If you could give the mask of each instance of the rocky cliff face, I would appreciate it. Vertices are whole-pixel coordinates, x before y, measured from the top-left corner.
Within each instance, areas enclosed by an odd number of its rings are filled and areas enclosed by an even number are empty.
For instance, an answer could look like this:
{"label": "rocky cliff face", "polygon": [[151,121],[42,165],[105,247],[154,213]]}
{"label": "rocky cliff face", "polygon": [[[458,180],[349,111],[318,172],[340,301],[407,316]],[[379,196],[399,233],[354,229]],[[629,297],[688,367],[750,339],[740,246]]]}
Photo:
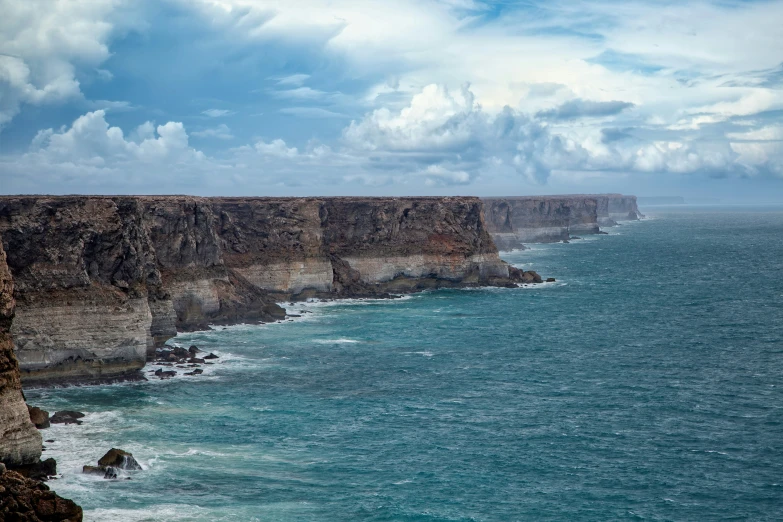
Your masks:
{"label": "rocky cliff face", "polygon": [[615,226],[619,220],[637,219],[641,216],[636,206],[636,197],[616,194],[595,195],[533,196],[496,198],[484,198],[487,226],[498,248],[505,250],[524,247],[524,243],[540,243],[564,241],[575,235],[595,234],[600,232],[600,226]]}
{"label": "rocky cliff face", "polygon": [[637,220],[644,217],[638,209],[636,196],[629,196],[617,194],[608,194],[608,205],[609,217],[617,221],[632,220]]}
{"label": "rocky cliff face", "polygon": [[24,197],[20,198],[0,198],[0,232],[14,279],[17,311],[11,330],[24,381],[32,384],[40,380],[97,380],[112,379],[142,368],[148,348],[152,346],[150,301],[161,291],[161,279],[139,201],[128,198],[89,198],[73,197],[51,198]]}
{"label": "rocky cliff face", "polygon": [[13,466],[32,464],[38,462],[42,453],[42,437],[31,421],[22,393],[21,384],[17,360],[14,354],[10,330],[14,314],[13,282],[7,265],[5,252],[0,244],[0,462]]}
{"label": "rocky cliff face", "polygon": [[275,301],[313,296],[369,296],[447,286],[490,284],[507,285],[522,275],[501,261],[485,224],[480,200],[473,198],[201,198],[181,196],[167,197],[0,197],[0,231],[16,285],[17,315],[10,327],[25,384],[113,380],[137,374],[151,351],[181,330],[199,329],[211,324],[272,320],[286,314]]}
{"label": "rocky cliff face", "polygon": [[528,196],[530,197],[484,198],[485,210],[489,230],[499,248],[503,250],[522,247],[524,242],[554,242],[568,240],[571,235],[597,233],[599,229],[598,222],[598,204],[596,198],[580,196]]}

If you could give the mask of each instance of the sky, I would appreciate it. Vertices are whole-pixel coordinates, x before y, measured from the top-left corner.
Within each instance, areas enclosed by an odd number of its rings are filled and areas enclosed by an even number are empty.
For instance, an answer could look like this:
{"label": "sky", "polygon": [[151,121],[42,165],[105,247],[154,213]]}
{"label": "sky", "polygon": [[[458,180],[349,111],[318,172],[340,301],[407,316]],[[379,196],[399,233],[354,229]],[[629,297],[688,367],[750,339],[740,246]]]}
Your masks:
{"label": "sky", "polygon": [[0,194],[174,194],[256,196],[381,195],[510,195],[608,192],[743,201],[782,202],[783,190],[783,1],[721,1],[405,0],[0,0]]}

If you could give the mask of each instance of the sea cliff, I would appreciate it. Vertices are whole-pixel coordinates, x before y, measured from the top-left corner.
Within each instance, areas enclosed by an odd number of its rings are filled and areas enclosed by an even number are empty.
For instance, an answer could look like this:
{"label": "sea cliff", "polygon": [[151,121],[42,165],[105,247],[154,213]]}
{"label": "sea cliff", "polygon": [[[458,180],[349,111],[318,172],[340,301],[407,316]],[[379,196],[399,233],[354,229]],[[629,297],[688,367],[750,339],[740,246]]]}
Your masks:
{"label": "sea cliff", "polygon": [[573,236],[600,233],[600,227],[607,227],[616,225],[618,221],[639,219],[642,215],[638,210],[635,196],[628,196],[617,194],[591,195],[535,196],[493,198],[483,198],[485,209],[487,227],[500,251],[524,247],[524,243],[541,243],[567,241]]}
{"label": "sea cliff", "polygon": [[0,198],[0,235],[7,254],[7,264],[15,282],[16,318],[9,324],[24,384],[33,385],[72,382],[102,382],[137,377],[148,356],[180,330],[204,329],[209,324],[268,321],[286,316],[276,301],[314,297],[382,296],[431,288],[488,285],[508,286],[537,276],[522,273],[501,261],[485,223],[480,199],[465,197],[421,198],[203,198],[184,196],[150,197],[26,196]]}
{"label": "sea cliff", "polygon": [[10,331],[15,309],[15,302],[13,296],[13,281],[7,265],[5,252],[0,244],[0,463],[10,466],[17,466],[33,464],[39,461],[42,453],[42,437],[31,421],[23,396],[17,360],[14,353]]}

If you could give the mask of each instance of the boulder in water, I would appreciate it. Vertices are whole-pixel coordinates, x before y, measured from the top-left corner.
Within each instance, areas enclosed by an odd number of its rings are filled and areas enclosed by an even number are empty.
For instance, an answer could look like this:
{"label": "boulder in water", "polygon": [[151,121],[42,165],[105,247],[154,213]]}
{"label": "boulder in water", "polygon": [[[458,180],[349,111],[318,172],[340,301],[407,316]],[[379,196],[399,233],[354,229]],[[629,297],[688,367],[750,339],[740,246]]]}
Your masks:
{"label": "boulder in water", "polygon": [[56,412],[49,420],[52,423],[75,424],[79,425],[82,424],[81,417],[82,419],[85,415],[81,412],[66,410]]}
{"label": "boulder in water", "polygon": [[135,459],[132,454],[123,450],[115,448],[111,448],[98,462],[98,465],[104,467],[114,467],[125,470],[141,470],[142,468],[138,462]]}
{"label": "boulder in water", "polygon": [[174,347],[172,351],[173,354],[178,358],[187,358],[191,356],[191,353],[187,350],[183,348],[179,347]]}
{"label": "boulder in water", "polygon": [[36,427],[36,428],[41,429],[49,428],[50,426],[49,412],[40,408],[36,407],[32,407],[28,405],[27,407],[31,420]]}
{"label": "boulder in water", "polygon": [[526,271],[522,273],[521,279],[523,283],[541,283],[542,279],[540,275],[534,271]]}
{"label": "boulder in water", "polygon": [[177,371],[171,370],[165,371],[161,369],[159,369],[155,371],[154,375],[158,376],[161,380],[162,379],[170,378],[177,375]]}
{"label": "boulder in water", "polygon": [[202,359],[216,359],[220,357],[218,356],[213,353],[208,353],[210,354],[206,356]]}

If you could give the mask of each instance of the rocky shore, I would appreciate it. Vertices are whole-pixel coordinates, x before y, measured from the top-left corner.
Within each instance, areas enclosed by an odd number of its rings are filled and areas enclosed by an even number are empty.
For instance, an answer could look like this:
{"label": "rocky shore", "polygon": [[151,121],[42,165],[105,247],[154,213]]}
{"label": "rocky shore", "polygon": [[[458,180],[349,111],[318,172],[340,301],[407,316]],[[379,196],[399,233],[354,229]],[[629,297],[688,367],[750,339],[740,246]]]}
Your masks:
{"label": "rocky shore", "polygon": [[0,198],[0,236],[8,256],[7,263],[15,282],[16,316],[10,326],[23,383],[28,386],[69,383],[102,382],[142,378],[139,371],[160,346],[179,331],[205,329],[211,324],[271,321],[286,317],[278,302],[309,298],[380,297],[434,288],[488,285],[507,286],[538,280],[537,275],[522,273],[503,262],[487,229],[481,200],[468,197],[408,198],[203,198],[183,196],[157,197],[27,196]]}
{"label": "rocky shore", "polygon": [[[569,240],[573,233],[591,234],[619,219],[636,219],[640,216],[633,196],[612,195],[484,199],[466,197],[422,198],[247,198],[47,196],[0,197],[0,520],[82,520],[81,508],[50,491],[42,481],[57,473],[54,459],[41,460],[43,440],[39,431],[54,423],[81,423],[79,412],[49,412],[25,404],[22,385],[75,384],[198,375],[219,356],[202,353],[195,345],[188,350],[164,345],[179,331],[206,329],[208,325],[284,320],[288,315],[276,302],[318,298],[388,298],[399,294],[438,288],[488,286],[512,287],[543,282],[537,273],[513,268],[501,260],[495,243],[512,248],[524,241]],[[140,469],[130,454],[113,448],[96,466],[86,465],[84,470],[114,480],[126,470]],[[159,366],[145,377],[141,370],[149,360]]]}

